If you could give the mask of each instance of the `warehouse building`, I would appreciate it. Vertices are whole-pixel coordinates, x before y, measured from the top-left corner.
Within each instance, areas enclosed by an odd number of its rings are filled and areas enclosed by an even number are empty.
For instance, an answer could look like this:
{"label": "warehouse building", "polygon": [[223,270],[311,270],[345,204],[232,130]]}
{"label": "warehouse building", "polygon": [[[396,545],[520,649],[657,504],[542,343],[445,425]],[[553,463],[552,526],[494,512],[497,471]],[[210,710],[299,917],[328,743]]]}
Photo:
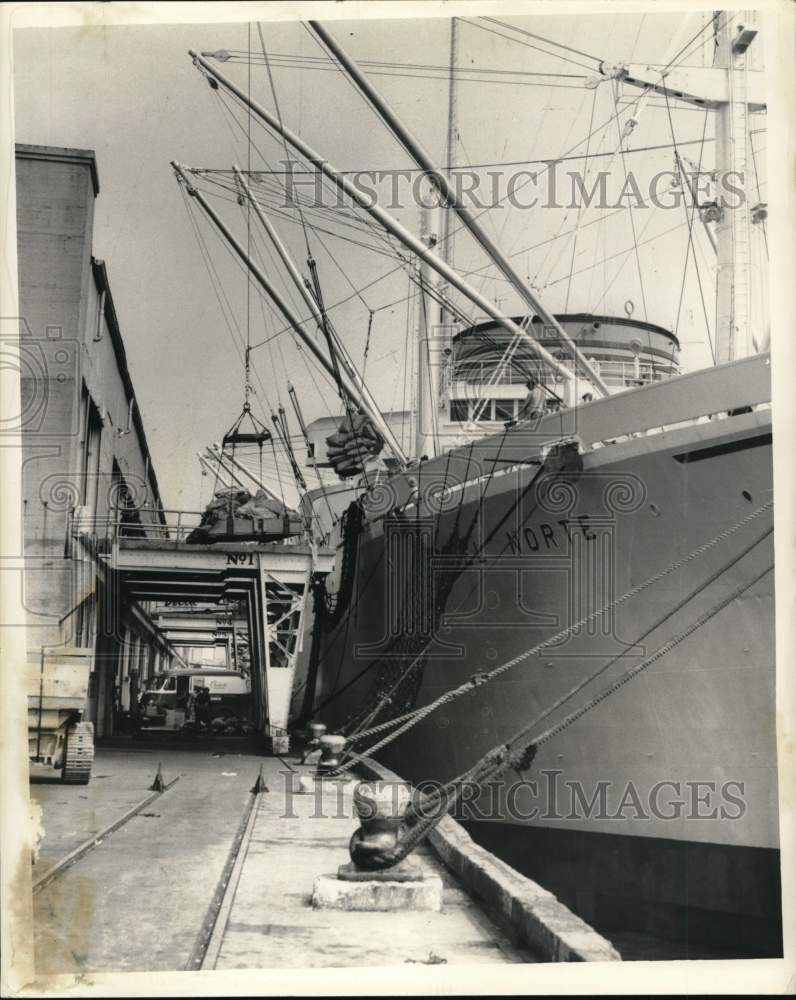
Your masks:
{"label": "warehouse building", "polygon": [[128,532],[149,536],[166,520],[127,360],[105,264],[91,253],[94,207],[100,188],[93,151],[18,144],[16,162],[23,442],[24,600],[27,615],[29,659],[36,661],[43,649],[76,648],[93,650],[85,718],[93,721],[97,737],[112,735],[124,712],[134,707],[145,680],[173,663],[177,653],[156,625],[146,603],[116,601],[105,569],[115,522],[126,521]]}

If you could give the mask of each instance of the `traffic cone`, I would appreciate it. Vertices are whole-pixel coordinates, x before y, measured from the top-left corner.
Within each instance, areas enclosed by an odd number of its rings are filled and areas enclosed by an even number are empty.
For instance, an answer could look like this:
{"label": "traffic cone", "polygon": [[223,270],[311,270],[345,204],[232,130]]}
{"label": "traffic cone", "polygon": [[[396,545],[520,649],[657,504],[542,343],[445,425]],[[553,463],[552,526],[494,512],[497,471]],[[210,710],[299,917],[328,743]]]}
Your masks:
{"label": "traffic cone", "polygon": [[149,790],[160,792],[164,792],[166,790],[166,786],[163,780],[161,763],[159,760],[158,769],[152,785],[150,786]]}
{"label": "traffic cone", "polygon": [[265,792],[266,793],[270,791],[266,784],[263,775],[263,767],[260,765],[259,773],[254,785],[250,790],[251,794],[257,795]]}

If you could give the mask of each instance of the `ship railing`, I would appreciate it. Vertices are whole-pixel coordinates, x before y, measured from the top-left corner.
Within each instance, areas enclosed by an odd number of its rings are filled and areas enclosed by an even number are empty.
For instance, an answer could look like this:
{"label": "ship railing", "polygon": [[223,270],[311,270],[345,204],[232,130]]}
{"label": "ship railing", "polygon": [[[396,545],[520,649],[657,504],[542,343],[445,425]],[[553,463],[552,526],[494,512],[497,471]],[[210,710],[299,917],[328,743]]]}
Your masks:
{"label": "ship railing", "polygon": [[[672,363],[659,364],[647,362],[623,361],[598,361],[590,359],[593,366],[609,385],[622,386],[642,385],[661,381],[679,373],[678,367]],[[496,364],[491,361],[463,361],[455,364],[450,376],[450,384],[516,386],[524,385],[529,377],[526,373],[513,368],[503,372],[499,378],[495,379]],[[573,370],[573,363],[568,359],[562,359],[562,364]]]}

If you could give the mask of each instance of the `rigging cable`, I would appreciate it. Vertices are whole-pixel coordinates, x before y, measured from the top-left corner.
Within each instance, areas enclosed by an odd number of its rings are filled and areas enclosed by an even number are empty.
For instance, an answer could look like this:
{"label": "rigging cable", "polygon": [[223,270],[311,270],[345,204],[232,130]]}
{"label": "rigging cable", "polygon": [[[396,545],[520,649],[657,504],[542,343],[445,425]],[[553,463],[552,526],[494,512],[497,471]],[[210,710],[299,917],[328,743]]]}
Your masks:
{"label": "rigging cable", "polygon": [[[431,79],[448,79],[451,71],[450,65],[405,63],[394,61],[359,60],[360,65],[368,68],[369,75],[391,75],[417,78],[417,74],[403,73],[402,70],[411,70],[437,72],[442,75],[425,77]],[[333,60],[326,56],[312,56],[289,53],[271,53],[270,57],[274,66],[281,68],[319,70],[335,70]],[[454,74],[460,77],[466,73],[502,76],[549,77],[578,80],[584,78],[583,74],[549,72],[515,69],[498,69],[480,66],[454,67]],[[238,63],[246,60],[245,50],[223,50],[218,52],[202,52],[205,57],[214,58],[222,62],[230,61]],[[462,82],[485,82],[480,80],[465,80]],[[253,55],[253,61],[258,61],[257,57]],[[548,55],[556,56],[555,52]]]}
{"label": "rigging cable", "polygon": [[488,21],[499,25],[528,37],[533,38],[553,46],[599,63],[604,61],[600,58],[555,41],[533,33],[527,30],[492,17],[483,16],[480,20]]}
{"label": "rigging cable", "polygon": [[[278,100],[274,81],[264,39],[260,22],[258,21],[257,26],[263,54],[273,98],[276,114],[281,128],[283,124],[280,107]],[[303,213],[299,202],[297,205],[301,222],[306,247],[307,255],[311,257],[311,250]],[[287,143],[283,135],[281,136],[287,164],[292,164],[293,160]]]}
{"label": "rigging cable", "polygon": [[[281,478],[280,464],[277,457],[275,442],[273,435],[271,441],[274,462],[276,467],[277,478],[280,496],[283,506],[287,506]],[[276,423],[276,418],[273,411],[271,415],[273,423]]]}
{"label": "rigging cable", "polygon": [[[578,206],[578,211],[574,230],[575,234],[573,242],[572,256],[570,263],[570,268],[565,298],[564,313],[567,313],[570,295],[572,279],[577,248],[578,239],[580,232],[580,224],[582,209],[582,200]],[[584,164],[584,188],[588,179],[589,165],[590,139],[587,143]],[[598,91],[596,87],[593,96],[588,132],[590,133],[592,128],[594,119]]]}
{"label": "rigging cable", "polygon": [[[251,276],[248,272],[247,291],[247,338],[246,359],[248,364],[249,354],[251,349],[250,338],[250,298]],[[249,125],[249,130],[246,134],[247,140],[247,148],[248,174],[251,175],[251,148],[253,144],[250,128],[251,122],[251,108],[247,105]],[[295,475],[297,468],[294,455],[291,455],[289,444],[280,437],[280,441],[286,453],[288,460]],[[247,239],[249,256],[251,256],[252,250],[250,216],[251,204],[247,200]],[[281,470],[277,464],[277,470],[280,480],[280,491],[284,501],[284,493],[281,482]],[[249,80],[251,80],[251,61],[249,64]],[[304,227],[305,239],[309,248],[306,231],[306,227]],[[274,462],[278,462],[274,445]],[[298,476],[303,484],[303,478],[298,469]],[[274,98],[278,108],[278,103],[275,91]],[[233,118],[239,126],[240,124],[233,114]],[[249,85],[249,96],[251,96],[251,85]],[[278,347],[281,357],[281,348],[278,343]],[[301,207],[299,203],[298,208],[301,213]],[[284,360],[282,357],[282,363],[284,368]],[[277,384],[277,391],[279,395],[279,388]],[[303,224],[303,212],[302,214],[302,226]],[[248,378],[247,380],[247,386],[249,386]],[[307,489],[305,483],[303,488]],[[269,337],[268,342],[273,338]],[[272,419],[274,418],[272,410]]]}
{"label": "rigging cable", "polygon": [[[648,321],[648,316],[645,292],[638,245],[638,240],[632,203],[629,198],[628,204],[635,255],[644,319]],[[628,173],[623,144],[624,137],[619,127],[619,122],[617,118],[616,122],[619,139],[619,150],[622,163],[626,188],[628,181]],[[619,88],[618,82],[614,79],[614,105],[618,107]]]}
{"label": "rigging cable", "polygon": [[[314,449],[310,439],[299,401],[292,383],[288,383],[288,395],[291,401],[302,435],[307,453],[307,459],[314,458]],[[330,526],[334,521],[334,514],[317,461],[312,461],[317,478],[320,490],[326,505],[330,520]],[[319,527],[319,537],[322,526],[317,516]]]}
{"label": "rigging cable", "polygon": [[[533,158],[515,161],[502,161],[467,165],[469,170],[485,170],[497,167],[503,167],[537,165],[548,165],[551,161],[551,157],[545,158]],[[406,174],[425,173],[424,168],[418,167],[394,167],[368,168],[362,167],[350,170],[339,170],[340,175],[379,174],[387,174],[400,170]],[[291,173],[298,175],[309,175],[317,172],[311,168],[289,172],[282,170],[253,170],[253,179],[268,177],[285,176]],[[650,145],[625,149],[626,155],[672,148],[672,143],[660,143]],[[201,175],[232,175],[231,168],[205,168],[194,168],[193,173]],[[574,154],[556,158],[557,163],[585,159],[586,154]],[[700,138],[681,140],[678,144],[680,148],[689,145],[698,145],[703,142]],[[591,158],[613,156],[615,152],[589,153]],[[463,165],[455,165],[450,170],[454,174],[459,170],[465,169]],[[750,130],[749,135],[759,134],[762,130]],[[714,138],[707,138],[705,142],[714,142]],[[627,101],[631,106],[637,99]],[[687,110],[680,106],[679,111]]]}
{"label": "rigging cable", "polygon": [[[762,202],[761,190],[758,172],[756,154],[751,130],[749,133],[749,145],[751,153],[756,186],[758,198],[758,203]],[[762,219],[760,224],[764,239],[766,259],[769,260],[769,250],[767,236],[766,220]]]}
{"label": "rigging cable", "polygon": [[[213,288],[222,311],[222,316],[239,357],[246,368],[248,359],[248,348],[242,351],[238,343],[238,338],[243,342],[243,337],[232,310],[208,248],[194,215],[191,202],[187,199],[181,183],[180,188],[186,210]],[[213,493],[217,492],[222,462],[216,459]],[[232,472],[228,472],[233,479],[240,484]],[[249,379],[247,374],[245,383],[249,385]],[[237,331],[237,339],[234,332]]]}
{"label": "rigging cable", "polygon": [[[688,226],[688,240],[683,278],[674,330],[676,337],[679,327],[680,313],[686,280],[689,250],[692,254],[702,308],[706,326],[706,331],[714,365],[717,361],[710,333],[710,328],[701,277],[692,235],[694,212],[696,208],[696,199],[692,198],[693,203],[690,216],[683,198],[683,206]],[[678,170],[683,173],[684,169],[680,155],[677,148],[676,139],[668,96],[668,91],[664,90],[669,122]],[[707,126],[708,111],[706,109],[703,127],[703,134]],[[702,150],[700,150],[699,169],[701,169],[702,157]]]}
{"label": "rigging cable", "polygon": [[365,342],[363,354],[362,367],[362,378],[364,383],[365,378],[370,345],[371,336],[373,323],[375,312],[372,308],[369,308],[369,315]]}
{"label": "rigging cable", "polygon": [[[554,53],[540,47],[513,37],[504,33],[473,20],[466,18],[459,18],[462,22],[507,40],[523,46],[553,58],[558,58],[565,62],[573,64],[592,72],[597,68],[576,60],[572,59],[568,57]],[[592,59],[599,63],[601,61],[595,57],[589,56],[587,58]],[[482,18],[479,20],[495,20],[491,18]]]}
{"label": "rigging cable", "polygon": [[[401,263],[383,274],[371,280],[364,285],[360,287],[359,291],[365,290],[392,276],[403,268],[405,264]],[[517,251],[509,256],[515,256],[541,247],[553,241],[558,237],[553,237]],[[328,312],[344,305],[356,297],[356,293],[347,296],[326,307]],[[628,150],[627,153],[638,152],[642,152],[664,148],[669,149],[673,146],[669,143],[656,146],[642,147],[632,150]],[[587,226],[598,224],[618,212],[623,211],[623,209],[618,209],[600,218],[587,223],[580,227],[581,230]],[[389,303],[383,306],[377,307],[374,311],[374,313],[406,301],[408,296]],[[285,326],[275,332],[272,336],[277,337],[290,330],[290,326]],[[465,276],[476,273],[492,265],[486,264],[474,271],[466,272]],[[563,162],[569,159],[583,159],[582,155],[575,157],[562,157],[556,162]],[[596,156],[615,155],[612,153],[591,153],[592,159]],[[266,343],[266,341],[261,341],[253,345],[254,350]],[[688,143],[682,143],[679,145],[692,144],[701,141],[696,139],[694,140],[688,140]],[[508,280],[500,276],[493,276],[493,280],[499,280],[503,281]],[[562,279],[555,279],[548,284],[555,284]],[[303,318],[303,323],[312,318],[308,316]],[[571,233],[577,231],[574,229],[567,232]],[[595,134],[600,129],[597,129],[591,134]],[[710,143],[713,139],[705,139]],[[539,161],[549,163],[549,160]],[[568,234],[562,232],[559,236]],[[579,271],[574,274],[583,273],[583,271]],[[521,161],[524,162],[537,162],[535,161]],[[330,235],[338,235],[333,233]]]}
{"label": "rigging cable", "polygon": [[[209,250],[193,215],[192,206],[185,196],[183,191],[184,200],[198,243],[215,291],[220,303],[225,302],[236,331],[233,331],[222,304],[222,313],[239,356],[245,367],[247,351],[250,355],[251,348],[247,344],[243,349],[239,346],[235,336],[237,330],[237,338],[244,344],[244,338],[239,325],[235,317],[222,283],[214,264]],[[259,374],[250,360],[250,369],[254,370],[256,378],[265,398],[269,408],[273,409],[266,389]],[[236,265],[247,278],[249,273],[231,252],[226,242],[222,240],[222,244],[229,253]],[[250,384],[247,377],[247,384]]]}
{"label": "rigging cable", "polygon": [[[529,769],[539,747],[548,741],[618,690],[626,683],[668,653],[740,597],[773,569],[773,565],[766,568],[752,580],[742,584],[639,664],[629,668],[615,681],[610,684],[582,708],[575,711],[523,747],[515,750],[507,743],[494,748],[486,754],[473,766],[437,793],[413,801],[414,822],[410,822],[395,847],[381,853],[389,866],[398,863],[433,829],[456,802],[466,786],[480,788],[487,780],[494,781],[497,776],[509,768],[521,773]],[[437,809],[429,814],[428,807],[437,800]],[[444,796],[444,808],[439,808],[439,799]]]}
{"label": "rigging cable", "polygon": [[[667,69],[677,61],[692,43],[689,42],[670,60],[665,69]],[[606,127],[610,122],[613,118],[618,117],[618,115],[622,113],[620,110],[617,114],[611,116],[609,120],[597,128],[599,129],[593,130],[596,132]],[[644,89],[642,96],[647,93],[650,88],[648,87]],[[573,149],[579,145],[585,140],[581,140]],[[556,161],[549,165],[554,167]],[[700,29],[699,35],[704,29]],[[479,27],[484,27],[483,25],[479,25]],[[524,182],[528,184],[528,181]],[[490,29],[484,29],[487,30],[492,30]],[[571,152],[572,150],[567,151]]]}
{"label": "rigging cable", "polygon": [[[659,628],[681,611],[692,601],[739,563],[759,545],[772,535],[774,526],[768,528],[728,561],[710,574],[706,580],[696,586],[633,641],[632,646],[636,646],[642,643]],[[511,736],[506,742],[512,744],[528,735],[532,730],[586,687],[626,656],[624,652],[616,655],[603,665],[584,677],[540,712],[529,722]],[[570,724],[589,708],[568,715],[566,725],[557,724],[540,737],[536,745],[545,742]],[[602,698],[591,698],[587,705],[593,708]],[[743,589],[753,585],[758,580],[754,580]]]}
{"label": "rigging cable", "polygon": [[[438,453],[439,448],[438,405],[438,398],[434,391],[434,380],[432,374],[429,325],[426,301],[426,296],[423,290],[421,273],[420,278],[421,282],[420,297],[423,319],[423,327],[425,334],[424,345],[418,345],[418,355],[424,346],[426,357],[426,369],[428,385],[428,393],[430,404],[430,411],[432,427],[432,437],[434,448],[434,458]],[[423,392],[424,387],[420,386],[418,391]],[[419,461],[422,456],[418,455],[416,457]],[[418,474],[420,477],[420,470],[418,466]],[[418,503],[418,517],[420,507]]]}

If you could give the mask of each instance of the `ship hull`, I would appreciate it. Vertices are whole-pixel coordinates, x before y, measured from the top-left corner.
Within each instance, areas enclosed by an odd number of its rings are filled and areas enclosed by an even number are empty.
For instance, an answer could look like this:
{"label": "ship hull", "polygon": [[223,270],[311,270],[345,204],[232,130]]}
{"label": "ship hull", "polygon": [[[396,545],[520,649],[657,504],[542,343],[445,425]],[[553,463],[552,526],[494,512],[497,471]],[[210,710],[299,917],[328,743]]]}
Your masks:
{"label": "ship hull", "polygon": [[[499,439],[492,441],[491,471],[469,466],[443,498],[418,483],[417,500],[386,517],[366,518],[357,537],[353,581],[346,605],[316,622],[301,703],[333,730],[366,720],[370,724],[430,703],[450,689],[515,658],[569,628],[560,640],[438,710],[378,751],[376,756],[413,783],[451,780],[530,724],[528,739],[539,736],[578,708],[584,713],[540,746],[528,773],[509,772],[489,787],[466,791],[458,813],[492,849],[557,892],[586,916],[597,908],[623,914],[633,902],[654,926],[676,926],[688,912],[746,914],[761,924],[757,952],[777,941],[778,897],[774,636],[771,427],[769,409],[748,410],[581,449],[578,465],[551,475],[547,463],[519,463],[497,476]],[[604,687],[704,618],[704,622],[669,651],[597,704],[590,704]],[[652,584],[646,582],[705,545],[705,550]],[[603,615],[597,611],[639,586],[641,591]],[[366,712],[390,691],[391,699],[372,720]],[[617,870],[608,889],[599,875]],[[445,482],[457,465],[447,459]],[[420,475],[440,477],[432,465]]]}

